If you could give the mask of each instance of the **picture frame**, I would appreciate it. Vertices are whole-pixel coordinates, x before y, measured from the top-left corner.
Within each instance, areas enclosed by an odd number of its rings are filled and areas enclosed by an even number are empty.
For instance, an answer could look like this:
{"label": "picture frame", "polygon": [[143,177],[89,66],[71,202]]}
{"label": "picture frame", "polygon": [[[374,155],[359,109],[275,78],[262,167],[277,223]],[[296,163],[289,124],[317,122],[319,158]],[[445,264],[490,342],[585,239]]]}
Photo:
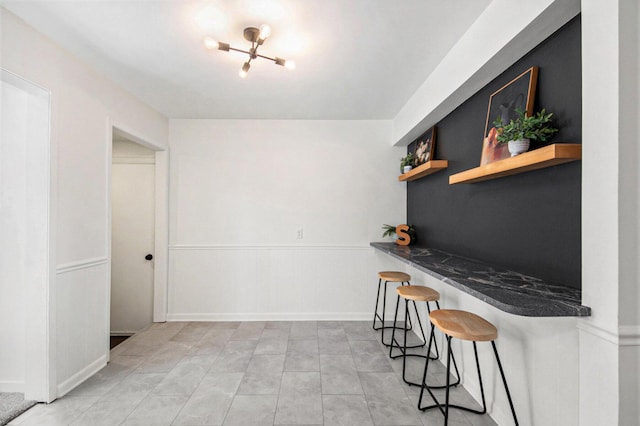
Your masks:
{"label": "picture frame", "polygon": [[433,159],[434,155],[435,148],[436,130],[436,126],[432,126],[416,140],[415,149],[414,155],[416,159],[416,166],[423,164]]}
{"label": "picture frame", "polygon": [[505,124],[517,117],[517,109],[525,110],[529,117],[533,112],[537,83],[538,67],[533,66],[522,73],[508,83],[492,94],[489,99],[485,129],[483,139],[483,145],[480,166],[511,157],[507,145],[498,143],[497,139],[497,130],[492,124],[499,116]]}

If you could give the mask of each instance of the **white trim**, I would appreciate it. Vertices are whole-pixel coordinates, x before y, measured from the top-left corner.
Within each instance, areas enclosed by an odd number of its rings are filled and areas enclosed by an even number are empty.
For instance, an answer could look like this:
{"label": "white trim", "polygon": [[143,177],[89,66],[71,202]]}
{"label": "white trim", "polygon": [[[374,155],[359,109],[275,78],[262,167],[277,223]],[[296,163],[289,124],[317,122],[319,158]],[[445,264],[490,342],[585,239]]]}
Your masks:
{"label": "white trim", "polygon": [[102,355],[94,361],[65,381],[57,386],[57,391],[58,397],[61,397],[72,390],[79,385],[102,369],[107,363],[107,359],[106,355]]}
{"label": "white trim", "polygon": [[577,326],[578,329],[618,346],[640,346],[640,326],[619,326],[617,331],[610,330],[590,322],[579,322]]}
{"label": "white trim", "polygon": [[[155,165],[155,187],[154,270],[153,299],[153,322],[166,322],[167,304],[168,274],[168,186],[169,161],[168,154],[168,145],[159,143],[152,138],[140,134],[135,130],[108,117],[108,127],[107,131],[108,139],[108,153],[107,158],[109,171],[107,184],[108,232],[107,239],[108,261],[111,262],[111,208],[111,170],[114,160],[112,151],[113,137],[113,129],[115,128],[130,141],[134,142],[144,147],[155,151],[155,156],[152,160]],[[110,307],[110,297],[111,279],[109,274],[109,293],[108,298]]]}
{"label": "white trim", "polygon": [[619,336],[620,346],[640,346],[640,326],[628,325],[630,326],[619,326]]}
{"label": "white trim", "polygon": [[23,381],[0,381],[0,392],[17,392],[24,393],[25,389],[25,382]]}
{"label": "white trim", "polygon": [[[105,194],[105,204],[107,207],[105,229],[106,233],[105,238],[106,244],[105,251],[107,254],[107,262],[108,266],[106,272],[105,299],[106,303],[105,310],[105,321],[106,327],[105,334],[108,335],[110,330],[111,314],[111,280],[112,258],[112,180],[113,132],[114,128],[112,124],[110,116],[107,116],[106,123],[105,157],[105,186],[106,190]],[[104,346],[106,362],[110,362],[110,339],[104,339]]]}
{"label": "white trim", "polygon": [[579,330],[587,333],[597,337],[608,342],[618,345],[619,342],[618,335],[616,332],[609,329],[606,329],[591,322],[581,321],[583,322],[578,322],[577,327]]}
{"label": "white trim", "polygon": [[255,245],[233,245],[211,244],[195,244],[191,245],[187,244],[173,244],[168,246],[170,251],[187,250],[239,250],[246,249],[255,250],[276,249],[317,250],[373,250],[373,247],[369,246],[348,246],[326,245],[279,245],[275,244]]}
{"label": "white trim", "polygon": [[227,321],[304,321],[325,320],[358,321],[370,321],[372,316],[371,312],[312,312],[308,313],[185,313],[181,314],[179,313],[167,314],[167,321],[173,321],[177,322],[184,321],[200,321],[204,322]]}
{"label": "white trim", "polygon": [[108,261],[108,257],[96,257],[94,258],[84,259],[79,261],[71,262],[65,264],[59,265],[56,269],[56,274],[62,274],[78,270],[90,268],[97,266],[106,264]]}
{"label": "white trim", "polygon": [[41,129],[45,134],[38,137],[35,145],[27,144],[27,181],[30,182],[27,197],[32,212],[28,229],[33,235],[27,236],[29,268],[26,275],[25,286],[25,300],[29,301],[25,306],[26,318],[25,322],[26,350],[25,362],[28,367],[25,372],[25,378],[22,388],[26,398],[43,402],[49,402],[55,399],[56,364],[55,323],[55,276],[53,269],[56,256],[55,231],[56,193],[56,165],[55,128],[52,123],[56,122],[53,109],[55,99],[51,90],[0,67],[0,79],[16,87],[32,96],[45,102],[42,106],[46,108],[46,126]]}
{"label": "white trim", "polygon": [[169,215],[168,211],[169,201],[169,148],[161,151],[156,151],[155,156],[155,211],[154,252],[155,256],[154,267],[153,310],[153,322],[165,322],[168,309],[168,264],[169,252],[168,248],[169,238]]}
{"label": "white trim", "polygon": [[136,156],[114,156],[112,159],[112,164],[146,164],[155,165],[155,156],[148,157]]}

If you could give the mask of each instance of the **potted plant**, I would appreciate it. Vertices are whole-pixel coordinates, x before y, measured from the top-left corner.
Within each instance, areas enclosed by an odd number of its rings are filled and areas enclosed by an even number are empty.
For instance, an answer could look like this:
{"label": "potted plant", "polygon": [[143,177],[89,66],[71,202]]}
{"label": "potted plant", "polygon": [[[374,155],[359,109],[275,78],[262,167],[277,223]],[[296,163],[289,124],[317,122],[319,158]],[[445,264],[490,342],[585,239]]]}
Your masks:
{"label": "potted plant", "polygon": [[409,152],[406,156],[401,159],[401,173],[406,173],[410,171],[415,163],[416,158],[413,153]]}
{"label": "potted plant", "polygon": [[383,238],[387,237],[391,237],[394,238],[396,226],[392,226],[387,224],[384,224],[382,228],[384,231],[384,233],[382,235]]}
{"label": "potted plant", "polygon": [[529,148],[530,140],[534,140],[544,142],[559,130],[551,126],[551,118],[554,113],[548,113],[543,109],[537,113],[527,117],[523,109],[517,108],[516,111],[518,115],[517,118],[505,123],[499,115],[493,124],[497,131],[497,141],[500,143],[508,143],[508,147],[512,157],[527,151]]}

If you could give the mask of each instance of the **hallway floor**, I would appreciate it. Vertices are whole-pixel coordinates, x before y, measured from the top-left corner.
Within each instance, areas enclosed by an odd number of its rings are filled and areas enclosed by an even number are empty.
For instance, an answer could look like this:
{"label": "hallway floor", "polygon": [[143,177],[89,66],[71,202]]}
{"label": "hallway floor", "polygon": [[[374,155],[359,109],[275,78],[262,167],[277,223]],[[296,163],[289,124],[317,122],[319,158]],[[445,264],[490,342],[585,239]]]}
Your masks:
{"label": "hallway floor", "polygon": [[[443,425],[443,416],[436,410],[421,412],[416,407],[420,388],[407,386],[402,380],[402,360],[389,360],[388,351],[380,342],[380,332],[372,331],[370,322],[311,321],[307,322],[191,322],[155,324],[114,348],[108,365],[66,396],[49,405],[39,404],[9,424],[16,425],[347,425]],[[450,412],[450,425],[496,425],[490,418],[454,410]],[[424,360],[409,358],[407,371],[409,380],[420,381]],[[440,383],[444,378],[444,367],[438,361],[430,364],[428,383]],[[479,406],[461,386],[452,390],[452,400],[462,404]]]}

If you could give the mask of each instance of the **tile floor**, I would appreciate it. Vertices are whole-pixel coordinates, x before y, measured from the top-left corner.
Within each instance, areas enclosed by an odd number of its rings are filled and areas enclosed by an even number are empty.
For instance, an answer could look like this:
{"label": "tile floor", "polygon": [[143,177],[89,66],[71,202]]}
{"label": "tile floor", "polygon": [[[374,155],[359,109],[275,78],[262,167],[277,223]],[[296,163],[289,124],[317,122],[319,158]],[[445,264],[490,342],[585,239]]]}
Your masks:
{"label": "tile floor", "polygon": [[[380,332],[372,331],[370,322],[313,321],[309,322],[200,322],[155,324],[111,350],[111,363],[64,397],[49,405],[39,404],[9,424],[16,425],[336,425],[443,425],[443,416],[435,410],[421,412],[416,407],[420,388],[407,386],[402,380],[402,360],[389,360],[388,350],[380,344]],[[452,410],[450,425],[495,425],[491,418]],[[411,380],[420,381],[424,360],[409,357],[407,375]],[[442,383],[444,367],[437,362],[430,368],[428,382]],[[461,386],[451,392],[458,403],[477,405]]]}

